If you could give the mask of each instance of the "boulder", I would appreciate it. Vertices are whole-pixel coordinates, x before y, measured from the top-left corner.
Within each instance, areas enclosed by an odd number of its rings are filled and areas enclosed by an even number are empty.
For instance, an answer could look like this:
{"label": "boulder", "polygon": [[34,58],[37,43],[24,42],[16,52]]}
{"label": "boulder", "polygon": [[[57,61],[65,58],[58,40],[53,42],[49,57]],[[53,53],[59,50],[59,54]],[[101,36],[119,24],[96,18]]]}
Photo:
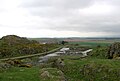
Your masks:
{"label": "boulder", "polygon": [[120,60],[120,57],[117,57],[114,59],[119,60]]}
{"label": "boulder", "polygon": [[63,60],[64,59],[59,58],[54,62],[54,66],[55,66],[60,69],[63,68],[64,68],[65,64]]}
{"label": "boulder", "polygon": [[8,60],[5,62],[11,65],[15,65],[14,61],[12,60]]}
{"label": "boulder", "polygon": [[44,68],[40,70],[40,79],[43,80],[47,80],[52,81],[50,80],[59,81],[65,81],[65,77],[63,72],[60,70],[56,68]]}
{"label": "boulder", "polygon": [[109,47],[107,57],[110,59],[117,58],[115,57],[120,57],[120,43],[119,42],[115,42],[117,43],[114,43]]}
{"label": "boulder", "polygon": [[10,59],[5,62],[11,65],[14,66],[18,65],[17,66],[21,64],[22,63],[21,60],[12,60]]}
{"label": "boulder", "polygon": [[43,78],[50,78],[50,73],[48,71],[44,71],[40,76]]}
{"label": "boulder", "polygon": [[63,71],[65,66],[64,59],[59,58],[55,60],[54,61],[52,66],[59,69]]}
{"label": "boulder", "polygon": [[7,63],[0,63],[0,68],[3,69],[7,69],[11,67],[11,65]]}

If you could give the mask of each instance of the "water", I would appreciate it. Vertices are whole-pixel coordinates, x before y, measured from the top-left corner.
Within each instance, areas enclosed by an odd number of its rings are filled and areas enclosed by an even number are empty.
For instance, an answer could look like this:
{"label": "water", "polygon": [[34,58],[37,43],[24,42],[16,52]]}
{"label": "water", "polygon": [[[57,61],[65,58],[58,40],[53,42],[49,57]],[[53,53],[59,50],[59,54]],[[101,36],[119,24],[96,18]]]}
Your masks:
{"label": "water", "polygon": [[93,49],[89,49],[80,53],[84,54],[83,55],[83,56],[87,56],[87,53],[91,52]]}
{"label": "water", "polygon": [[59,56],[56,51],[55,53],[49,54],[38,58],[40,59],[39,62],[39,63],[46,62],[47,62],[50,57]]}
{"label": "water", "polygon": [[43,56],[39,57],[40,61],[39,59],[39,63],[47,62],[50,57],[59,56],[60,54],[64,54],[66,50],[67,51],[70,49],[68,48],[63,48],[61,49],[57,52]]}
{"label": "water", "polygon": [[[63,54],[64,55],[67,50],[68,52],[69,48],[63,48],[61,49],[60,50],[60,51],[53,53],[43,56],[39,57],[39,63],[42,63],[47,62],[50,57],[60,56],[60,54]],[[89,49],[85,51],[80,52],[84,55],[81,56],[83,57],[87,56],[87,53],[93,50],[91,49]]]}

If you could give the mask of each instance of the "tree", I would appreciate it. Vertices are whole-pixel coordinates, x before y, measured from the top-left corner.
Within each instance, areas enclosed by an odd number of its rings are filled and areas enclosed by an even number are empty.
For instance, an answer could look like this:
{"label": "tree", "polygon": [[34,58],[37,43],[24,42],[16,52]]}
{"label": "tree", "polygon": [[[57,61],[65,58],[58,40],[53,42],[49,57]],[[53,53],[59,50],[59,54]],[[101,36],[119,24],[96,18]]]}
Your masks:
{"label": "tree", "polygon": [[65,41],[61,41],[62,46],[63,45],[69,42]]}

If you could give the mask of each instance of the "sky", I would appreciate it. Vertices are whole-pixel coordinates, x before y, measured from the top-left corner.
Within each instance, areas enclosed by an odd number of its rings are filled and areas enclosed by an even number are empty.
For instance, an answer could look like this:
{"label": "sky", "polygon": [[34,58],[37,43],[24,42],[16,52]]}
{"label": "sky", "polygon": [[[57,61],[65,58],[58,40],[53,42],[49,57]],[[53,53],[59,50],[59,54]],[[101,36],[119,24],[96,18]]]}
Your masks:
{"label": "sky", "polygon": [[0,37],[7,35],[16,35],[24,37],[30,37],[34,38],[39,37],[120,37],[120,0],[0,0]]}

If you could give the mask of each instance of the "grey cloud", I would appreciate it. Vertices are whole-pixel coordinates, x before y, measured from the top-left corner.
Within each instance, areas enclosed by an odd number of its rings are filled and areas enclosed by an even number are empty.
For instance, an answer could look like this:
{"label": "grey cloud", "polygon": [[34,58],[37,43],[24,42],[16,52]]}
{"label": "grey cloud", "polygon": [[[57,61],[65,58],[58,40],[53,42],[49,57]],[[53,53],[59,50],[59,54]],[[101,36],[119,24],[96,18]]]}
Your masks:
{"label": "grey cloud", "polygon": [[119,20],[120,18],[117,19],[104,17],[103,18],[99,17],[95,18],[97,17],[93,18],[95,17],[92,17],[84,19],[86,17],[81,18],[81,20],[78,16],[78,18],[69,19],[65,21],[59,25],[54,25],[56,24],[51,25],[50,29],[61,30],[61,31],[64,30],[78,31],[81,32],[83,31],[88,32],[119,32],[120,30],[120,21]]}
{"label": "grey cloud", "polygon": [[[65,30],[70,31],[87,32],[109,32],[119,34],[120,30],[120,10],[119,12],[120,4],[120,0],[22,0],[21,6],[20,4],[19,7],[24,9],[29,12],[32,17],[36,16],[40,18],[46,19],[42,21],[44,25],[32,27],[39,29],[39,30],[43,28],[44,29],[48,29],[61,31]],[[101,15],[103,14],[95,15],[94,14],[92,15],[90,14],[86,15],[82,13],[79,12],[80,9],[88,8],[96,3],[96,2],[98,3],[102,2],[106,4],[111,5],[115,8],[115,10],[107,15]]]}
{"label": "grey cloud", "polygon": [[120,5],[120,0],[104,0],[108,2],[106,3],[110,3],[109,4],[117,6]]}
{"label": "grey cloud", "polygon": [[27,0],[23,1],[22,5],[20,6],[25,7],[44,7],[49,6],[50,7],[51,6],[61,8],[65,8],[63,9],[68,8],[66,9],[71,8],[80,8],[89,6],[94,3],[94,0],[30,0],[26,1]]}
{"label": "grey cloud", "polygon": [[69,15],[70,17],[71,15],[71,13],[75,11],[74,10],[82,8],[85,8],[91,6],[93,3],[94,5],[94,0],[34,0],[26,1],[27,0],[23,1],[22,5],[19,6],[25,8],[32,14],[32,15],[46,17],[64,17]]}

